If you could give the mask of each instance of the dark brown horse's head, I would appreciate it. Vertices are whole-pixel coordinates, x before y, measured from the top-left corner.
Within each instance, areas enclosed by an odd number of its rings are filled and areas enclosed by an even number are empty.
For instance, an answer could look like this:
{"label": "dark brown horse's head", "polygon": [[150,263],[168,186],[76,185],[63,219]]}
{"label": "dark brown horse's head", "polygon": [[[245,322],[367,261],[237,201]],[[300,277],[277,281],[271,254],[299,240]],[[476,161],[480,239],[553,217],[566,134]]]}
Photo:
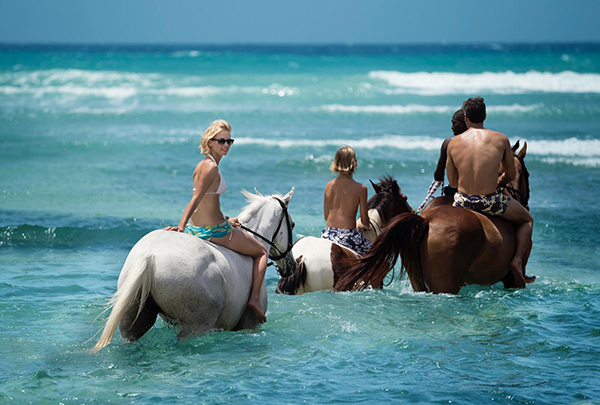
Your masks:
{"label": "dark brown horse's head", "polygon": [[385,223],[389,222],[392,218],[399,214],[407,212],[414,212],[414,211],[407,202],[407,196],[403,194],[400,187],[391,175],[387,175],[379,179],[379,183],[371,183],[375,192],[374,196],[370,198],[367,205],[368,209],[376,209],[382,219]]}
{"label": "dark brown horse's head", "polygon": [[529,178],[529,173],[525,165],[524,159],[527,151],[527,143],[525,142],[521,150],[517,152],[519,146],[519,142],[518,140],[512,148],[514,154],[516,177],[507,185],[506,190],[512,198],[520,202],[523,206],[529,210],[528,202],[530,197]]}

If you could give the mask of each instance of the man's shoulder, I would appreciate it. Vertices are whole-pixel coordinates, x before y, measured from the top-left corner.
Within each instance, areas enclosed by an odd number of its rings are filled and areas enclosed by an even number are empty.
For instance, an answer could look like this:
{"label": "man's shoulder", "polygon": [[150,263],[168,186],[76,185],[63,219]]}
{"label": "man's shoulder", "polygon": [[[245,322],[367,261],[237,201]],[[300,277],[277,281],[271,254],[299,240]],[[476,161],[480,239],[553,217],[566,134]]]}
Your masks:
{"label": "man's shoulder", "polygon": [[508,138],[504,133],[497,131],[489,129],[484,129],[485,132],[486,130],[486,135],[489,137],[497,139],[503,139],[501,140],[508,139]]}
{"label": "man's shoulder", "polygon": [[450,137],[445,139],[443,144],[442,147],[444,147],[444,145],[447,150],[449,150],[456,145],[460,144],[463,140],[463,133],[455,136]]}

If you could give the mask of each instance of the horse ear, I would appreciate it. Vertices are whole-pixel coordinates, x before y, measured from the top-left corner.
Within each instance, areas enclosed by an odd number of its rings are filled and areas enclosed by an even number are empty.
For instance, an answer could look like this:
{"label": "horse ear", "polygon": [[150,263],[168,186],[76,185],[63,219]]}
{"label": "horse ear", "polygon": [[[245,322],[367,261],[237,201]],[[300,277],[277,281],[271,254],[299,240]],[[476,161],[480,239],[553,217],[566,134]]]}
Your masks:
{"label": "horse ear", "polygon": [[512,148],[513,153],[517,153],[516,152],[519,146],[520,140],[519,140],[512,146],[511,150]]}
{"label": "horse ear", "polygon": [[525,141],[524,144],[523,148],[519,151],[518,156],[522,159],[524,159],[526,155],[527,149],[527,144]]}
{"label": "horse ear", "polygon": [[283,198],[283,200],[286,205],[286,207],[289,203],[295,191],[295,189],[293,186],[292,188]]}
{"label": "horse ear", "polygon": [[254,188],[255,194],[259,196],[261,196],[263,195],[259,192],[258,191],[255,186]]}
{"label": "horse ear", "polygon": [[372,182],[372,180],[369,180],[376,194],[380,192],[382,189],[382,187],[377,184]]}

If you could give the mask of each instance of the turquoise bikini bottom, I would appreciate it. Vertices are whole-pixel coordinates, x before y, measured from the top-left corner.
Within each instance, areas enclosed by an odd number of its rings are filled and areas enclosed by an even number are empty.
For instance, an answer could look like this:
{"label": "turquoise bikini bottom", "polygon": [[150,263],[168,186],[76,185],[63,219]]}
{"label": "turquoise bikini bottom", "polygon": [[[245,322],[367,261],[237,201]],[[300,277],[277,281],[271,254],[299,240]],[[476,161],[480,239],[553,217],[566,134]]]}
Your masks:
{"label": "turquoise bikini bottom", "polygon": [[192,234],[190,235],[196,236],[202,239],[208,240],[212,238],[219,238],[224,237],[232,233],[233,228],[226,219],[223,223],[215,225],[204,227],[200,227],[194,226],[188,223],[185,228],[185,233]]}

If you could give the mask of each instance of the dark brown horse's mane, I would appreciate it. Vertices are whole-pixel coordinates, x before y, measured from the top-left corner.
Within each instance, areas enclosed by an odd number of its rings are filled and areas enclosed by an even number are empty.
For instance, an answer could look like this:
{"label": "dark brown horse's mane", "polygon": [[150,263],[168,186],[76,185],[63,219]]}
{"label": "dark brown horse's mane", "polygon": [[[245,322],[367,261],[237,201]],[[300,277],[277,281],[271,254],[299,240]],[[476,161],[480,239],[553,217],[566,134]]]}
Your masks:
{"label": "dark brown horse's mane", "polygon": [[[389,174],[379,178],[379,183],[376,184],[372,182],[371,183],[376,193],[369,200],[367,204],[367,209],[376,209],[383,222],[387,223],[395,216],[402,212],[414,212],[405,200],[401,195],[401,190],[395,179]],[[393,204],[388,203],[392,198]]]}
{"label": "dark brown horse's mane", "polygon": [[530,175],[523,158],[518,155],[514,156],[520,161],[523,171],[520,181],[526,183],[524,184],[525,192],[520,201],[524,207],[529,211],[529,207],[528,203],[530,198],[530,186],[529,177]]}

